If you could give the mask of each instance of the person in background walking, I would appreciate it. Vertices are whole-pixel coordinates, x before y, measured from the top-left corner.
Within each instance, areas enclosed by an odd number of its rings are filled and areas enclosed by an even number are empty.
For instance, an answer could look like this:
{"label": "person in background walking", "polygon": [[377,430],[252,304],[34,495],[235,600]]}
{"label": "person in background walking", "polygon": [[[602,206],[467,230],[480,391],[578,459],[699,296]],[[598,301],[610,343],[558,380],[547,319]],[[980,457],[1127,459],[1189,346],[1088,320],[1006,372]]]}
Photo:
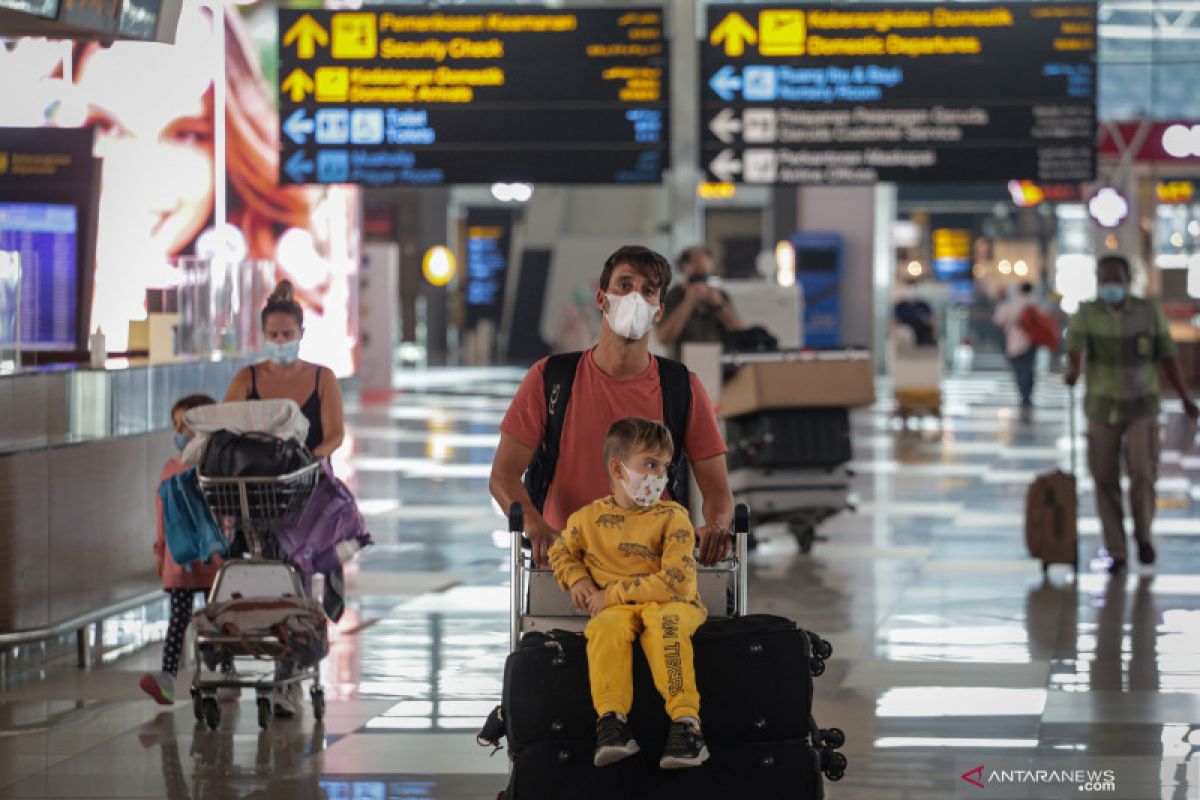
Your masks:
{"label": "person in background walking", "polygon": [[905,283],[893,308],[893,322],[895,326],[908,328],[911,332],[915,346],[923,347],[936,345],[936,327],[933,310],[929,303],[920,297],[918,289],[919,281],[912,279]]}
{"label": "person in background walking", "polygon": [[1035,367],[1037,348],[1023,322],[1024,313],[1033,303],[1033,283],[1023,282],[1014,294],[997,306],[993,319],[994,323],[1005,332],[1005,352],[1012,368],[1020,396],[1022,413],[1027,415],[1032,408],[1032,398],[1035,382]]}
{"label": "person in background walking", "polygon": [[705,245],[697,244],[684,249],[677,259],[676,265],[686,282],[674,286],[667,292],[663,303],[664,315],[655,332],[660,343],[671,347],[675,358],[679,357],[683,343],[722,343],[728,334],[743,330],[746,326],[734,308],[730,296],[716,284],[713,251]]}
{"label": "person in background walking", "polygon": [[1064,382],[1074,387],[1086,365],[1087,389],[1085,403],[1089,468],[1095,482],[1096,501],[1106,549],[1112,560],[1108,571],[1116,576],[1126,570],[1126,545],[1120,476],[1122,459],[1130,478],[1130,500],[1139,562],[1152,565],[1157,557],[1151,541],[1151,528],[1156,507],[1156,484],[1160,448],[1158,422],[1160,391],[1158,371],[1160,366],[1183,401],[1184,412],[1194,420],[1199,412],[1189,393],[1176,357],[1177,350],[1161,308],[1155,302],[1129,295],[1131,272],[1127,258],[1114,254],[1101,257],[1098,266],[1098,299],[1081,305],[1069,324],[1067,343],[1069,363]]}

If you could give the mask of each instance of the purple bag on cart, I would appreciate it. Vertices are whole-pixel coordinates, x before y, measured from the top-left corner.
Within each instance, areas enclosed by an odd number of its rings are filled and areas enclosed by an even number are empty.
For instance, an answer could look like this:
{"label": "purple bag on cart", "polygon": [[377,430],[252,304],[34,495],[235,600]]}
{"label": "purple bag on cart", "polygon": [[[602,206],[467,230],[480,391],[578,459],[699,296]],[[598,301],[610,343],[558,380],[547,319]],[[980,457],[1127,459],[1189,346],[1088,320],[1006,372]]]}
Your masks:
{"label": "purple bag on cart", "polygon": [[306,575],[332,572],[341,566],[342,561],[338,553],[338,544],[354,542],[359,550],[372,543],[365,529],[365,522],[348,487],[334,475],[327,461],[321,461],[322,477],[299,516],[276,529],[274,533],[292,563]]}

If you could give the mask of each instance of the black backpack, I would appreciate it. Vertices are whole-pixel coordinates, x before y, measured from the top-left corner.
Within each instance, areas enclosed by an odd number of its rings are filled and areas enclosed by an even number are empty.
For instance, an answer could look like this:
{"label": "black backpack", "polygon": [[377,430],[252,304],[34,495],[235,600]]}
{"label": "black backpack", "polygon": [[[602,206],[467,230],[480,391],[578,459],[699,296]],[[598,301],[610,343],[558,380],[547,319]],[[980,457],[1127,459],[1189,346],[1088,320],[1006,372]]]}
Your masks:
{"label": "black backpack", "polygon": [[[523,477],[523,482],[535,507],[542,513],[556,469],[566,409],[582,351],[551,356],[546,361],[544,375],[544,392],[547,414],[544,436]],[[686,506],[688,485],[684,456],[684,443],[691,402],[691,385],[689,370],[681,363],[658,356],[657,360],[663,399],[663,420],[674,441],[674,453],[668,469],[668,488],[674,500]]]}

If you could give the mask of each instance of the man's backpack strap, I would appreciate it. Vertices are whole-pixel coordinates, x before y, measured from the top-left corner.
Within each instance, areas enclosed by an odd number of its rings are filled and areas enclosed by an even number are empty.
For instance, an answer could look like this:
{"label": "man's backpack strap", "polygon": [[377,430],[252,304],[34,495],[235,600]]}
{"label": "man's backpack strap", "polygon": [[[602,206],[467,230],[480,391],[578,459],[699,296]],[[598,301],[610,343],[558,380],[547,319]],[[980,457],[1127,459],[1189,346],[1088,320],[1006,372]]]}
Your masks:
{"label": "man's backpack strap", "polygon": [[547,411],[546,423],[542,441],[524,476],[524,482],[533,503],[539,512],[543,511],[549,488],[554,476],[559,454],[560,441],[567,407],[577,369],[584,352],[574,352],[554,355],[548,358],[545,364],[543,379],[544,398]]}
{"label": "man's backpack strap", "polygon": [[657,360],[663,401],[663,414],[664,424],[670,432],[674,443],[674,452],[668,472],[668,486],[674,499],[687,506],[687,471],[680,466],[684,464],[687,425],[692,399],[690,371],[681,363],[658,356]]}

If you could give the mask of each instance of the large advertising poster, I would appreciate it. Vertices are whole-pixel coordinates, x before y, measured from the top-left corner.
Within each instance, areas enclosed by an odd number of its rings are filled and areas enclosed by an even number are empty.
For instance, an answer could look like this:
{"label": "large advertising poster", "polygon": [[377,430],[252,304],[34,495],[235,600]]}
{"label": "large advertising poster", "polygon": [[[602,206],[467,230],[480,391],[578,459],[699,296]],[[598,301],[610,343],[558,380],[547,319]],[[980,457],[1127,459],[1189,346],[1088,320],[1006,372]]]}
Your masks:
{"label": "large advertising poster", "polygon": [[[276,279],[291,279],[307,312],[303,357],[328,365],[341,375],[350,374],[356,329],[352,287],[359,256],[357,189],[345,186],[309,187],[278,185],[279,124],[272,87],[263,73],[264,54],[272,65],[276,31],[258,31],[253,39],[236,5],[228,4],[220,15],[208,0],[185,0],[174,45],[134,42],[57,42],[28,38],[0,42],[0,74],[21,76],[20,80],[0,81],[0,126],[92,127],[96,133],[95,154],[102,162],[91,329],[103,328],[110,351],[126,349],[129,322],[146,318],[146,291],[179,283],[178,258],[222,252],[232,261],[269,260],[276,264]],[[213,121],[219,79],[225,97],[226,229],[215,231],[219,196],[215,160],[219,132]],[[224,17],[224,64],[216,56],[223,51],[214,20]]]}

